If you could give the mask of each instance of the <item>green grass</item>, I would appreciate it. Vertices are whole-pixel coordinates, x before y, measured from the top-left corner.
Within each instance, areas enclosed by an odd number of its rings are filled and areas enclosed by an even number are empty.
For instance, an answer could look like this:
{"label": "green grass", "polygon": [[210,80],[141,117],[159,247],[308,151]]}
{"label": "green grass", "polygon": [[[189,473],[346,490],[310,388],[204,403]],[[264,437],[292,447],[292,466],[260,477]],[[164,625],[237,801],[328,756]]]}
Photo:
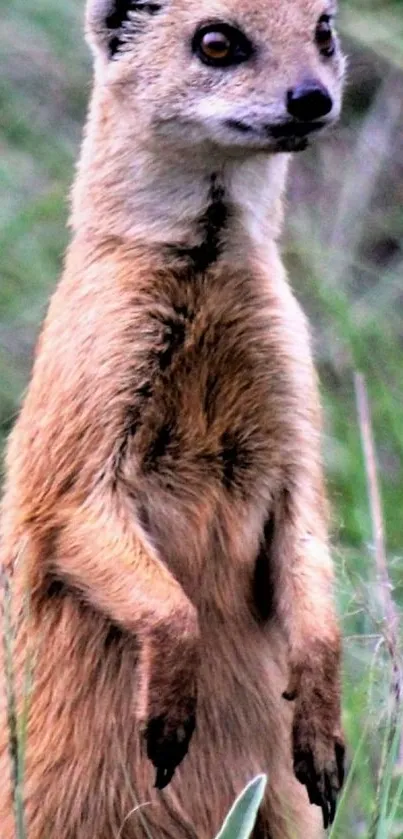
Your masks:
{"label": "green grass", "polygon": [[[381,586],[377,577],[364,464],[354,395],[353,372],[363,371],[369,391],[383,505],[388,565],[397,604],[403,604],[403,537],[401,521],[403,502],[403,181],[403,2],[354,1],[342,3],[341,29],[350,64],[343,121],[330,138],[295,160],[290,180],[288,221],[284,241],[285,256],[296,292],[311,320],[325,412],[325,458],[333,512],[334,550],[338,571],[338,596],[345,638],[344,679],[344,719],[349,745],[350,773],[331,839],[383,839],[403,836],[403,757],[398,755],[390,697],[391,666],[385,640]],[[58,277],[67,240],[68,197],[89,91],[90,61],[82,36],[82,3],[77,0],[13,0],[12,4],[0,0],[3,42],[0,57],[0,190],[4,198],[0,207],[0,446],[11,425],[28,377],[34,340],[50,293]]]}

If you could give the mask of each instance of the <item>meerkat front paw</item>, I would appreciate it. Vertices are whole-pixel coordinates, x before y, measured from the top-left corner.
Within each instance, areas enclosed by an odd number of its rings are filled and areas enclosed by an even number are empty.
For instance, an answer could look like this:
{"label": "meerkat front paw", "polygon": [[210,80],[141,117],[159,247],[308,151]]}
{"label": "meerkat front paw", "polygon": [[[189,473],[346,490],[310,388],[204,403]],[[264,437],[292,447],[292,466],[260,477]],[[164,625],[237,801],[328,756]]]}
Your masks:
{"label": "meerkat front paw", "polygon": [[200,654],[200,640],[197,617],[194,611],[188,608],[184,615],[176,614],[176,622],[172,619],[168,625],[160,624],[142,646],[139,663],[138,706],[138,717],[145,739],[147,756],[156,769],[155,787],[162,789],[170,783],[176,769],[187,753],[196,722],[197,685]]}
{"label": "meerkat front paw", "polygon": [[340,720],[340,696],[337,669],[331,678],[329,667],[321,666],[318,660],[316,668],[296,668],[287,691],[283,694],[284,698],[294,703],[294,713],[292,731],[292,740],[293,762],[295,776],[307,789],[310,803],[321,807],[325,830],[334,820],[338,794],[342,787],[344,776],[344,759],[345,749]]}
{"label": "meerkat front paw", "polygon": [[196,697],[183,701],[182,712],[179,719],[177,714],[173,717],[167,714],[152,718],[148,723],[145,733],[147,744],[147,755],[156,769],[155,787],[161,790],[169,784],[177,767],[181,762],[187,753],[190,741],[195,728]]}
{"label": "meerkat front paw", "polygon": [[321,807],[323,816],[323,822],[325,830],[333,822],[336,809],[337,797],[342,787],[344,776],[344,758],[345,748],[341,735],[323,732],[320,722],[310,718],[307,707],[300,707],[296,712],[293,729],[293,762],[295,775],[300,782],[306,786],[310,803]]}

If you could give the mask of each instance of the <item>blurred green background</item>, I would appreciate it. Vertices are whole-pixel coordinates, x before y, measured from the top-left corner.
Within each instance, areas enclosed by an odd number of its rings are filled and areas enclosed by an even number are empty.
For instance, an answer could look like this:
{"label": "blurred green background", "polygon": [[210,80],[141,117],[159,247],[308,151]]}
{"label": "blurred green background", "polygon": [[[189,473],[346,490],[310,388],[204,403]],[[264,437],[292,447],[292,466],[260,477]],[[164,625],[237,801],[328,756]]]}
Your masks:
{"label": "blurred green background", "polygon": [[[403,536],[401,520],[403,492],[403,2],[344,0],[341,5],[339,28],[350,61],[343,118],[337,129],[315,148],[295,158],[289,182],[289,212],[283,246],[293,285],[311,320],[326,416],[325,456],[332,507],[334,552],[338,570],[338,595],[345,636],[344,715],[349,744],[350,777],[332,837],[378,839],[403,836],[403,751],[393,734],[396,727],[390,689],[391,666],[387,647],[388,635],[374,553],[365,472],[354,393],[354,371],[364,373],[370,398],[383,507],[388,565],[397,603],[403,603]],[[68,200],[90,87],[90,59],[82,34],[83,0],[0,0],[1,49],[0,55],[0,447],[12,424],[29,375],[33,346],[48,298],[59,276],[67,237]]]}

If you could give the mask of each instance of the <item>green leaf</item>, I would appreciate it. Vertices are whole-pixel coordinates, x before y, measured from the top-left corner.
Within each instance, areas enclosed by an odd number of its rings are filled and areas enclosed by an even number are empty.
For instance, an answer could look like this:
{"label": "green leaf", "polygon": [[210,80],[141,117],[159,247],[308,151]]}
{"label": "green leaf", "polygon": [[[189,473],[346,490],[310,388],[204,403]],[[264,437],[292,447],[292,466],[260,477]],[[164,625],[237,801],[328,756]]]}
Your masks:
{"label": "green leaf", "polygon": [[219,833],[215,839],[249,839],[255,823],[259,807],[263,797],[267,781],[267,776],[262,774],[255,777],[244,789],[237,799],[229,812]]}

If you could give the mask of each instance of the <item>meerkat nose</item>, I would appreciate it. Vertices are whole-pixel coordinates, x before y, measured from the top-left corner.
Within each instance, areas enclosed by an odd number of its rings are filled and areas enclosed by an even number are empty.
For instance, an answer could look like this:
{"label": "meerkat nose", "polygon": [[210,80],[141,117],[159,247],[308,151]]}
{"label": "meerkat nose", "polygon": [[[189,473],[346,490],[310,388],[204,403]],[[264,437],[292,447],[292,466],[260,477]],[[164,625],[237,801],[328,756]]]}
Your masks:
{"label": "meerkat nose", "polygon": [[328,90],[318,80],[307,80],[287,91],[287,110],[290,115],[301,121],[312,121],[325,116],[332,110],[333,102]]}

